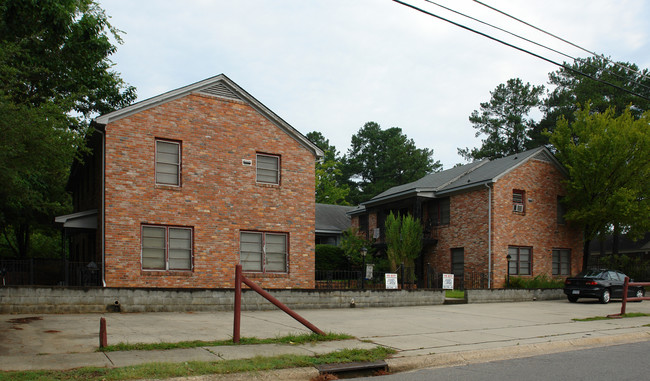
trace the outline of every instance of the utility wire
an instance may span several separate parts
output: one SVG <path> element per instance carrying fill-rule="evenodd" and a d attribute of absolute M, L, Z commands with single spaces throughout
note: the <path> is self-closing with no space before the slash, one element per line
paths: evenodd
<path fill-rule="evenodd" d="M 395 2 L 408 7 L 456 26 L 487 38 L 512 48 L 528 54 L 545 61 L 557 66 L 565 68 L 565 69 L 599 82 L 610 86 L 630 94 L 650 101 L 650 98 L 606 81 L 600 79 L 588 74 L 559 63 L 550 59 L 540 55 L 501 40 L 484 33 L 468 27 L 445 18 L 400 0 L 391 0 Z"/>
<path fill-rule="evenodd" d="M 441 8 L 477 22 L 510 35 L 558 54 L 568 58 L 579 63 L 580 59 L 552 48 L 519 35 L 502 28 L 476 18 L 450 8 L 430 0 L 425 0 L 425 1 Z M 591 62 L 583 61 L 583 63 L 597 70 L 602 70 L 624 81 L 630 81 L 630 79 L 613 72 L 606 67 L 602 68 L 590 63 Z M 644 87 L 650 91 L 650 87 L 642 83 L 631 80 L 631 82 L 639 86 Z"/>
<path fill-rule="evenodd" d="M 504 15 L 528 26 L 541 32 L 557 39 L 561 41 L 577 48 L 592 55 L 603 59 L 607 62 L 615 65 L 627 71 L 630 71 L 646 79 L 650 79 L 647 75 L 620 64 L 607 58 L 603 55 L 598 54 L 562 38 L 544 30 L 522 20 L 498 9 L 482 2 L 477 0 L 473 0 L 473 1 L 490 9 Z"/>

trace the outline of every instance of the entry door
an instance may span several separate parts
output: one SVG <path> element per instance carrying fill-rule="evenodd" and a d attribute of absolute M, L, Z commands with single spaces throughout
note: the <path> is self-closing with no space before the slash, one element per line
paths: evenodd
<path fill-rule="evenodd" d="M 455 248 L 451 249 L 452 269 L 452 273 L 454 274 L 454 278 L 462 279 L 464 275 L 464 248 Z"/>

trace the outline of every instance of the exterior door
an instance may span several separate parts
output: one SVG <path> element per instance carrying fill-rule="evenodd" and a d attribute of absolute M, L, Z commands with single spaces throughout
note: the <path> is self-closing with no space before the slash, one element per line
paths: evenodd
<path fill-rule="evenodd" d="M 451 250 L 451 258 L 452 262 L 451 265 L 452 272 L 454 275 L 454 283 L 458 285 L 457 289 L 464 289 L 464 248 L 455 248 Z"/>

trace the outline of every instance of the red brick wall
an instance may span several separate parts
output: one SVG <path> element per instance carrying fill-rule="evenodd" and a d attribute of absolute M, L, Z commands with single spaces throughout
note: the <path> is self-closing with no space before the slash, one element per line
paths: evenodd
<path fill-rule="evenodd" d="M 488 260 L 487 256 L 488 248 L 487 238 L 488 234 L 488 197 L 487 188 L 458 194 L 450 196 L 450 225 L 437 227 L 437 235 L 438 243 L 429 252 L 428 260 L 437 272 L 451 273 L 451 248 L 463 248 L 465 257 L 465 272 L 475 271 L 480 272 L 487 272 Z"/>
<path fill-rule="evenodd" d="M 579 272 L 582 266 L 582 235 L 579 229 L 573 228 L 569 225 L 557 225 L 557 197 L 564 194 L 562 182 L 564 178 L 559 169 L 550 162 L 532 159 L 500 178 L 492 185 L 492 257 L 491 261 L 493 274 L 491 287 L 495 288 L 504 287 L 507 268 L 506 258 L 508 246 L 521 246 L 532 247 L 532 277 L 542 274 L 552 275 L 552 249 L 571 249 L 571 275 Z M 455 248 L 464 248 L 465 274 L 470 272 L 489 273 L 488 211 L 489 197 L 488 188 L 484 187 L 450 196 L 450 223 L 446 226 L 435 227 L 433 235 L 438 241 L 436 245 L 425 246 L 425 262 L 432 265 L 436 272 L 451 273 L 451 250 Z M 526 208 L 525 213 L 513 213 L 512 193 L 513 189 L 525 190 Z M 358 226 L 358 216 L 352 218 L 352 226 Z M 370 221 L 376 221 L 371 212 Z M 376 227 L 370 222 L 370 228 Z"/>
<path fill-rule="evenodd" d="M 288 233 L 289 237 L 289 271 L 285 274 L 244 274 L 265 288 L 314 288 L 314 190 L 314 157 L 312 153 L 245 103 L 194 94 L 149 109 L 108 124 L 106 128 L 105 240 L 106 285 L 110 287 L 234 287 L 234 267 L 239 261 L 239 235 L 242 230 Z M 153 271 L 141 269 L 141 224 L 156 224 L 194 227 L 193 271 Z M 182 187 L 155 186 L 154 159 L 156 138 L 182 141 Z M 281 180 L 279 186 L 256 184 L 255 157 L 258 152 L 281 155 Z M 242 159 L 252 160 L 253 166 L 242 166 Z"/>
<path fill-rule="evenodd" d="M 506 276 L 506 258 L 508 246 L 525 246 L 532 247 L 533 260 L 532 267 L 532 276 L 543 274 L 552 275 L 552 249 L 571 249 L 571 274 L 578 273 L 582 266 L 582 236 L 580 230 L 567 225 L 558 225 L 557 220 L 557 197 L 564 195 L 563 175 L 555 166 L 548 162 L 533 159 L 509 173 L 494 184 L 493 203 L 493 240 L 492 244 L 494 273 L 493 279 L 496 287 L 504 286 Z M 525 190 L 525 213 L 513 213 L 512 189 Z"/>

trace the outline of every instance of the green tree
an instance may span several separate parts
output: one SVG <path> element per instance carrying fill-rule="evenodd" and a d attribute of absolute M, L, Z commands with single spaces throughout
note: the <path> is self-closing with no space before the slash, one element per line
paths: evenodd
<path fill-rule="evenodd" d="M 573 123 L 561 118 L 552 134 L 549 134 L 550 140 L 556 150 L 558 160 L 568 169 L 567 193 L 563 200 L 567 206 L 566 219 L 576 223 L 584 229 L 584 243 L 583 264 L 587 265 L 589 257 L 589 242 L 598 235 L 610 230 L 625 230 L 631 238 L 643 236 L 650 228 L 650 137 L 650 112 L 646 112 L 639 119 L 635 119 L 629 107 L 619 116 L 615 116 L 615 110 L 611 108 L 602 113 L 593 111 L 588 107 L 575 112 Z"/>
<path fill-rule="evenodd" d="M 342 205 L 349 205 L 346 199 L 349 193 L 349 186 L 341 181 L 342 171 L 341 169 L 342 163 L 337 150 L 319 131 L 310 132 L 305 136 L 324 151 L 324 156 L 321 162 L 317 162 L 315 167 L 316 179 L 316 203 Z"/>
<path fill-rule="evenodd" d="M 414 261 L 420 254 L 422 247 L 423 230 L 422 225 L 419 220 L 414 218 L 410 215 L 406 215 L 402 216 L 398 213 L 396 217 L 391 211 L 385 222 L 385 239 L 387 246 L 386 252 L 390 263 L 391 271 L 396 271 L 398 265 L 403 263 L 408 272 L 408 278 L 414 281 Z"/>
<path fill-rule="evenodd" d="M 341 247 L 349 263 L 355 266 L 361 266 L 363 262 L 362 251 L 365 247 L 367 251 L 366 255 L 371 257 L 375 250 L 372 245 L 372 241 L 364 238 L 356 227 L 351 227 L 342 233 L 343 235 L 340 248 Z"/>
<path fill-rule="evenodd" d="M 0 228 L 4 238 L 3 245 L 15 256 L 25 258 L 30 251 L 30 238 L 34 230 L 46 230 L 52 224 L 54 216 L 67 210 L 69 202 L 65 187 L 70 165 L 82 140 L 81 135 L 69 129 L 70 119 L 56 104 L 47 103 L 38 108 L 25 105 L 16 105 L 5 97 L 0 97 L 0 170 Z"/>
<path fill-rule="evenodd" d="M 343 160 L 343 177 L 347 179 L 350 190 L 348 201 L 353 204 L 365 201 L 394 186 L 414 181 L 431 172 L 440 170 L 442 166 L 439 161 L 432 161 L 433 150 L 425 148 L 421 149 L 416 147 L 414 141 L 410 139 L 397 127 L 382 130 L 379 124 L 372 122 L 368 122 L 351 138 L 351 146 Z"/>
<path fill-rule="evenodd" d="M 549 74 L 549 83 L 553 88 L 544 101 L 542 108 L 544 116 L 536 126 L 530 131 L 529 136 L 533 145 L 538 146 L 548 144 L 548 135 L 542 133 L 546 130 L 552 132 L 558 120 L 563 117 L 570 123 L 574 121 L 574 116 L 580 105 L 590 105 L 592 112 L 604 113 L 612 106 L 615 110 L 615 115 L 619 115 L 630 105 L 630 111 L 634 118 L 639 118 L 646 111 L 650 110 L 650 71 L 646 69 L 640 69 L 636 64 L 623 62 L 613 62 L 602 57 L 591 57 L 584 59 L 579 59 L 574 62 Z M 635 95 L 620 89 L 626 89 L 641 96 Z M 591 78 L 600 79 L 602 83 Z"/>
<path fill-rule="evenodd" d="M 104 11 L 93 0 L 58 0 L 52 1 L 15 0 L 3 2 L 0 8 L 0 89 L 15 103 L 38 107 L 46 103 L 56 103 L 63 111 L 73 111 L 87 118 L 94 113 L 106 113 L 129 104 L 135 99 L 135 88 L 126 85 L 117 73 L 111 70 L 113 64 L 109 58 L 117 49 L 110 41 L 111 36 L 121 43 L 118 30 L 111 26 Z"/>
<path fill-rule="evenodd" d="M 524 84 L 520 78 L 508 80 L 506 84 L 499 84 L 494 91 L 490 92 L 491 98 L 488 102 L 480 103 L 480 111 L 474 110 L 468 119 L 477 131 L 475 137 L 484 136 L 481 148 L 471 148 L 458 149 L 458 154 L 468 160 L 494 159 L 521 152 L 529 148 L 528 133 L 535 125 L 535 121 L 528 116 L 531 110 L 538 107 L 542 104 L 543 86 L 534 86 L 529 83 Z"/>
<path fill-rule="evenodd" d="M 135 89 L 124 84 L 118 74 L 110 70 L 113 64 L 108 58 L 117 50 L 110 40 L 111 36 L 120 41 L 118 31 L 111 26 L 103 10 L 92 0 L 65 0 L 51 1 L 16 0 L 3 2 L 0 7 L 0 133 L 3 137 L 0 158 L 2 189 L 0 193 L 0 228 L 6 243 L 18 257 L 26 257 L 30 252 L 30 236 L 35 229 L 44 229 L 52 225 L 55 215 L 70 210 L 69 197 L 64 189 L 69 169 L 76 152 L 82 150 L 89 119 L 98 113 L 105 113 L 129 104 L 135 99 Z"/>

